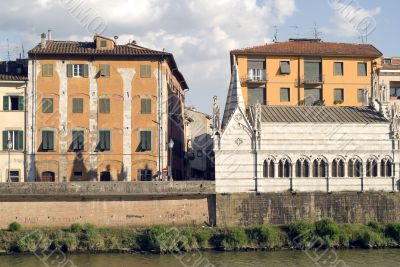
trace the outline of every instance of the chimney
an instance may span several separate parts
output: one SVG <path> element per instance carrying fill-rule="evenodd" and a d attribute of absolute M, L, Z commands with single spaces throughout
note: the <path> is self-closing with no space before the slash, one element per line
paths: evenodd
<path fill-rule="evenodd" d="M 46 35 L 47 34 L 43 33 L 41 35 L 41 43 L 40 44 L 41 48 L 46 48 Z"/>
<path fill-rule="evenodd" d="M 51 41 L 52 39 L 52 30 L 49 29 L 48 31 L 48 35 L 47 38 L 48 36 L 48 41 Z"/>

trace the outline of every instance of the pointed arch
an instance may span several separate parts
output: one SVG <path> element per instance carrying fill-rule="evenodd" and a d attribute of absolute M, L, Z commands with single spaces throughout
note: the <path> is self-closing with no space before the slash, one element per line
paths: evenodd
<path fill-rule="evenodd" d="M 280 159 L 278 165 L 278 177 L 283 178 L 290 178 L 291 176 L 291 161 L 288 157 L 284 157 Z"/>
<path fill-rule="evenodd" d="M 295 169 L 296 177 L 302 177 L 306 178 L 310 176 L 310 161 L 307 157 L 303 156 L 304 157 L 300 157 L 296 162 Z"/>
<path fill-rule="evenodd" d="M 378 175 L 378 161 L 376 157 L 375 156 L 371 156 L 373 157 L 368 158 L 366 164 L 366 176 L 369 177 L 377 177 Z"/>
<path fill-rule="evenodd" d="M 332 177 L 337 177 L 341 178 L 345 177 L 345 161 L 344 157 L 338 156 L 332 161 L 331 171 L 332 169 Z"/>
<path fill-rule="evenodd" d="M 326 158 L 320 156 L 314 160 L 313 163 L 313 177 L 321 178 L 326 177 L 327 177 L 327 173 L 328 165 Z"/>
<path fill-rule="evenodd" d="M 386 156 L 387 157 L 382 158 L 381 162 L 380 171 L 381 177 L 392 177 L 393 175 L 393 164 L 391 158 Z"/>
<path fill-rule="evenodd" d="M 268 157 L 268 158 L 264 160 L 263 167 L 263 177 L 266 178 L 274 178 L 275 176 L 275 158 L 273 157 Z"/>

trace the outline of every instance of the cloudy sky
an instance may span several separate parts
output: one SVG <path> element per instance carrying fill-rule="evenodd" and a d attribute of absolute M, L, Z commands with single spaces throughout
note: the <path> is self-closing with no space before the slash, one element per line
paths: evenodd
<path fill-rule="evenodd" d="M 109 1 L 87 0 L 0 0 L 0 59 L 7 60 L 9 50 L 11 59 L 19 56 L 23 46 L 26 52 L 40 41 L 40 33 L 45 32 L 49 29 L 53 29 L 53 40 L 91 40 L 95 32 L 111 37 L 118 34 L 120 44 L 134 39 L 141 45 L 160 50 L 164 49 L 173 53 L 188 83 L 190 90 L 187 95 L 187 105 L 195 105 L 200 111 L 211 112 L 212 96 L 217 95 L 222 106 L 225 99 L 230 77 L 229 53 L 232 49 L 262 44 L 273 40 L 275 29 L 278 28 L 278 41 L 299 37 L 312 38 L 315 24 L 319 35 L 324 41 L 361 42 L 360 35 L 368 36 L 368 42 L 373 44 L 387 56 L 400 55 L 399 41 L 400 29 L 398 25 L 398 1 L 390 0 L 234 0 L 117 0 Z"/>

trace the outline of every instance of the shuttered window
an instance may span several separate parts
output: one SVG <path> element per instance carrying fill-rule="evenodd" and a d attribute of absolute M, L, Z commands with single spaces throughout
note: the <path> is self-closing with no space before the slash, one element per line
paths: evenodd
<path fill-rule="evenodd" d="M 103 47 L 101 48 L 107 47 L 107 41 L 105 40 L 101 40 L 100 43 L 100 47 Z"/>
<path fill-rule="evenodd" d="M 10 150 L 12 151 L 16 151 L 23 150 L 24 148 L 24 136 L 23 131 L 14 130 L 12 131 L 3 131 L 2 136 L 3 146 L 2 146 L 4 151 L 8 151 L 8 144 L 9 140 L 11 142 L 11 146 Z"/>
<path fill-rule="evenodd" d="M 336 88 L 335 90 L 334 88 L 334 101 L 337 102 L 343 102 L 344 100 L 344 89 L 340 88 Z"/>
<path fill-rule="evenodd" d="M 108 64 L 101 64 L 100 67 L 100 76 L 102 77 L 106 77 L 106 78 L 110 77 L 110 65 Z"/>
<path fill-rule="evenodd" d="M 42 150 L 45 151 L 50 151 L 54 150 L 54 131 L 49 130 L 46 130 L 42 131 Z"/>
<path fill-rule="evenodd" d="M 151 76 L 151 65 L 140 65 L 140 77 L 143 78 L 150 78 Z"/>
<path fill-rule="evenodd" d="M 42 103 L 42 112 L 45 113 L 53 113 L 53 98 L 43 98 Z"/>
<path fill-rule="evenodd" d="M 73 151 L 80 151 L 84 150 L 84 131 L 82 130 L 73 130 L 72 133 L 72 142 L 71 146 Z"/>
<path fill-rule="evenodd" d="M 305 61 L 304 66 L 304 80 L 307 82 L 317 82 L 322 81 L 322 66 L 321 61 L 313 60 L 309 60 L 311 61 Z"/>
<path fill-rule="evenodd" d="M 43 64 L 42 67 L 43 68 L 42 71 L 42 76 L 45 77 L 53 77 L 53 64 Z"/>
<path fill-rule="evenodd" d="M 283 74 L 290 74 L 290 61 L 281 61 L 280 64 L 280 73 Z"/>
<path fill-rule="evenodd" d="M 263 59 L 250 59 L 247 61 L 248 69 L 265 69 L 265 60 Z"/>
<path fill-rule="evenodd" d="M 3 111 L 23 111 L 24 109 L 24 97 L 22 96 L 3 96 Z"/>
<path fill-rule="evenodd" d="M 103 98 L 99 100 L 99 112 L 102 113 L 110 113 L 110 99 L 107 98 Z"/>
<path fill-rule="evenodd" d="M 344 75 L 343 62 L 335 62 L 334 65 L 334 75 L 337 76 L 342 76 Z"/>
<path fill-rule="evenodd" d="M 148 99 L 145 98 L 141 99 L 141 113 L 144 114 L 150 114 L 151 112 L 151 99 Z"/>
<path fill-rule="evenodd" d="M 88 64 L 67 64 L 67 77 L 88 77 L 89 67 L 88 69 Z"/>
<path fill-rule="evenodd" d="M 73 103 L 73 113 L 83 113 L 83 99 L 81 98 L 74 98 L 72 99 Z"/>
<path fill-rule="evenodd" d="M 99 146 L 98 146 L 100 151 L 111 151 L 111 132 L 108 130 L 100 130 L 99 133 Z"/>
<path fill-rule="evenodd" d="M 140 151 L 142 152 L 151 151 L 152 147 L 151 145 L 152 141 L 151 131 L 140 131 Z"/>
<path fill-rule="evenodd" d="M 248 90 L 248 105 L 255 105 L 258 103 L 262 105 L 266 104 L 265 103 L 265 88 L 263 87 L 254 87 L 256 88 L 249 87 Z"/>
<path fill-rule="evenodd" d="M 358 89 L 357 92 L 357 99 L 358 103 L 365 103 L 366 101 L 364 93 L 364 89 Z"/>
<path fill-rule="evenodd" d="M 358 65 L 358 76 L 367 76 L 367 63 L 361 62 L 359 62 Z"/>
<path fill-rule="evenodd" d="M 290 88 L 280 88 L 280 101 L 283 102 L 290 102 Z"/>

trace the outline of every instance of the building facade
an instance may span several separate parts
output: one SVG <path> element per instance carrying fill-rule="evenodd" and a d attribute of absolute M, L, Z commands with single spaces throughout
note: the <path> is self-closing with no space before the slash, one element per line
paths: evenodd
<path fill-rule="evenodd" d="M 340 44 L 342 55 L 346 49 L 349 58 L 335 55 L 332 60 L 322 59 L 322 67 L 326 82 L 332 78 L 326 72 L 335 73 L 335 62 L 343 61 L 343 69 L 348 80 L 338 78 L 327 85 L 323 83 L 317 86 L 325 100 L 321 103 L 309 102 L 304 92 L 308 87 L 290 87 L 289 91 L 295 90 L 295 102 L 281 103 L 282 93 L 274 96 L 273 92 L 279 91 L 280 87 L 295 84 L 291 78 L 270 84 L 270 78 L 258 90 L 264 90 L 271 101 L 262 103 L 263 98 L 255 99 L 245 91 L 254 89 L 243 84 L 243 75 L 254 73 L 252 69 L 247 73 L 240 69 L 248 61 L 238 56 L 236 59 L 236 50 L 232 52 L 232 78 L 226 102 L 222 125 L 214 135 L 215 145 L 216 190 L 220 193 L 249 192 L 320 191 L 326 192 L 339 191 L 366 191 L 370 190 L 399 191 L 400 146 L 399 139 L 399 110 L 398 106 L 386 107 L 375 96 L 379 91 L 377 73 L 373 70 L 379 66 L 379 62 L 375 63 L 376 59 L 362 60 L 371 49 L 378 51 L 371 46 L 360 45 L 358 49 L 350 49 L 348 45 Z M 333 53 L 330 46 L 312 41 L 312 46 L 316 54 L 308 56 L 316 58 L 322 54 Z M 344 102 L 334 104 L 331 97 L 335 97 L 335 88 L 343 88 Z M 280 58 L 277 62 L 294 54 L 300 54 L 303 44 L 295 50 L 285 51 L 281 50 Z M 360 62 L 365 63 L 370 70 L 358 79 Z M 365 86 L 363 94 L 369 101 L 358 101 L 357 93 L 361 86 Z M 268 58 L 266 58 L 266 70 L 274 74 L 283 66 L 268 67 Z M 350 52 L 356 54 L 350 58 Z M 379 52 L 375 52 L 374 56 L 379 56 Z M 312 68 L 305 66 L 306 70 Z"/>
<path fill-rule="evenodd" d="M 172 139 L 175 143 L 172 164 L 173 175 L 176 180 L 183 177 L 183 158 L 176 156 L 182 153 L 184 140 L 183 126 L 184 96 L 187 85 L 177 66 L 172 54 L 153 50 L 139 46 L 134 42 L 123 45 L 117 44 L 115 40 L 100 36 L 95 36 L 93 42 L 52 41 L 42 33 L 41 43 L 29 51 L 29 68 L 27 132 L 26 141 L 28 154 L 27 163 L 28 181 L 144 181 L 160 179 L 170 163 L 167 142 Z"/>
<path fill-rule="evenodd" d="M 21 182 L 25 181 L 25 139 L 25 108 L 27 80 L 26 65 L 26 61 L 21 60 L 16 61 L 0 62 L 0 105 L 1 109 L 0 114 L 0 131 L 2 135 L 0 155 L 0 182 Z"/>
<path fill-rule="evenodd" d="M 286 42 L 280 42 L 242 49 L 232 50 L 231 59 L 236 58 L 244 101 L 246 105 L 253 105 L 258 102 L 262 105 L 276 105 L 285 106 L 308 105 L 344 106 L 363 106 L 368 104 L 368 100 L 372 95 L 372 75 L 381 56 L 381 52 L 371 45 L 334 43 L 324 42 L 318 39 L 291 39 Z"/>
<path fill-rule="evenodd" d="M 391 58 L 387 57 L 384 57 L 378 70 L 380 91 L 377 97 L 381 102 L 388 102 L 392 104 L 399 104 L 400 96 L 400 58 L 395 57 Z"/>

